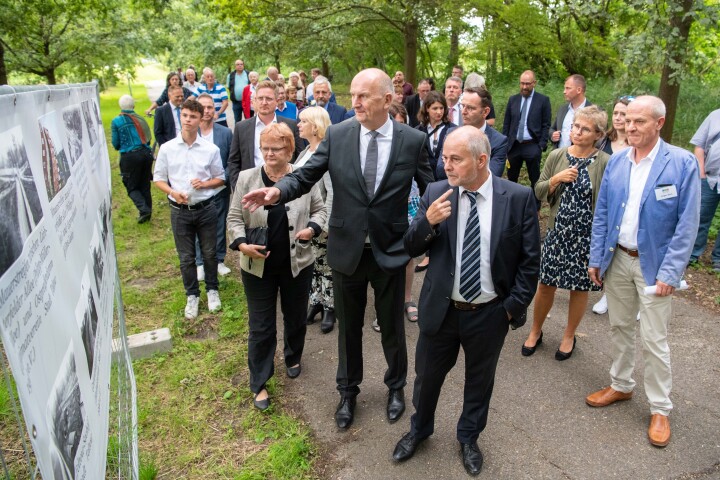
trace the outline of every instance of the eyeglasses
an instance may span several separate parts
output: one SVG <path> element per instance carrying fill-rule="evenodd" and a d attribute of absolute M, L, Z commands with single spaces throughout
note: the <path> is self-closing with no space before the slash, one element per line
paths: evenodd
<path fill-rule="evenodd" d="M 630 102 L 634 101 L 636 97 L 635 96 L 626 95 L 619 97 L 619 99 L 617 100 Z"/>
<path fill-rule="evenodd" d="M 581 135 L 585 135 L 588 134 L 593 133 L 593 131 L 586 127 L 582 126 L 577 123 L 572 124 L 572 129 L 576 131 L 580 132 Z"/>
<path fill-rule="evenodd" d="M 285 148 L 283 147 L 260 147 L 261 152 L 265 155 L 272 153 L 274 155 L 276 155 L 285 150 Z"/>
<path fill-rule="evenodd" d="M 273 97 L 257 97 L 256 95 L 255 99 L 257 102 L 262 103 L 270 103 L 277 100 Z"/>

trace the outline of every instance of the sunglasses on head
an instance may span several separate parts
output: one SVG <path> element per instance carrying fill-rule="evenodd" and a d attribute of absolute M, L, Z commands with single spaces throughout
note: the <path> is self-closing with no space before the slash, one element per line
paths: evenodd
<path fill-rule="evenodd" d="M 636 97 L 634 96 L 629 95 L 626 95 L 619 97 L 620 102 L 621 101 L 625 101 L 630 102 L 634 101 Z"/>

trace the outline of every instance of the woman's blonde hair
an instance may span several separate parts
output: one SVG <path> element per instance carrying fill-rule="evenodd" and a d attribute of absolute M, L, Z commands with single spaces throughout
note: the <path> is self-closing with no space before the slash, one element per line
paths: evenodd
<path fill-rule="evenodd" d="M 313 126 L 316 131 L 316 134 L 321 141 L 324 137 L 327 129 L 331 124 L 329 115 L 323 107 L 312 106 L 304 109 L 300 112 L 299 117 L 302 121 L 307 122 Z"/>

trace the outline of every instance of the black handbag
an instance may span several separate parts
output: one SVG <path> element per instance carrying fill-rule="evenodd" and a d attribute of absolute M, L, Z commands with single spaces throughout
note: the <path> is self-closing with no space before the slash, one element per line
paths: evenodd
<path fill-rule="evenodd" d="M 268 236 L 268 226 L 261 227 L 249 228 L 246 231 L 246 235 L 247 243 L 251 245 L 259 245 L 267 248 Z"/>

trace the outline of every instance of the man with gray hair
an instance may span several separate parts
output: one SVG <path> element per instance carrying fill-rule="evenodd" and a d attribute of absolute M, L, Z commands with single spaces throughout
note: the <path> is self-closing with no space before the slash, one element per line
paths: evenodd
<path fill-rule="evenodd" d="M 440 392 L 446 376 L 455 364 L 461 345 L 465 356 L 465 383 L 462 413 L 457 424 L 457 433 L 463 465 L 469 474 L 478 476 L 484 461 L 476 441 L 486 425 L 497 365 L 508 329 L 522 326 L 526 320 L 526 311 L 536 291 L 540 256 L 539 228 L 534 194 L 531 189 L 492 175 L 489 169 L 490 145 L 486 135 L 474 126 L 463 126 L 448 134 L 442 151 L 447 180 L 430 184 L 421 200 L 419 209 L 404 238 L 405 249 L 412 258 L 429 250 L 431 259 L 419 300 L 419 336 L 416 351 L 413 403 L 416 413 L 411 417 L 410 430 L 396 445 L 392 458 L 398 463 L 410 459 L 420 444 L 434 432 L 434 418 Z"/>
<path fill-rule="evenodd" d="M 266 74 L 266 80 L 270 80 L 276 83 L 279 79 L 279 70 L 275 67 L 272 66 L 267 69 Z"/>
<path fill-rule="evenodd" d="M 665 143 L 659 136 L 665 121 L 665 106 L 660 98 L 642 95 L 628 105 L 625 121 L 627 138 L 630 148 L 614 154 L 607 165 L 597 198 L 592 230 L 591 248 L 588 269 L 591 280 L 598 286 L 604 285 L 607 298 L 613 348 L 612 354 L 611 385 L 586 397 L 586 403 L 593 407 L 603 407 L 632 397 L 635 382 L 632 376 L 635 363 L 636 330 L 639 325 L 643 351 L 645 392 L 650 406 L 651 419 L 647 435 L 651 444 L 660 448 L 668 445 L 671 436 L 669 414 L 673 406 L 670 397 L 672 382 L 669 347 L 667 338 L 669 322 L 672 316 L 672 295 L 680 284 L 691 253 L 699 221 L 700 185 L 697 160 L 688 151 Z M 639 323 L 635 320 L 639 309 Z"/>
<path fill-rule="evenodd" d="M 151 140 L 150 128 L 145 120 L 134 112 L 135 100 L 129 95 L 123 95 L 119 100 L 121 114 L 111 121 L 112 143 L 113 147 L 120 152 L 119 164 L 122 181 L 130 198 L 138 210 L 139 214 L 137 222 L 144 223 L 150 220 L 152 212 L 152 201 L 150 184 L 152 176 L 152 170 L 153 156 L 150 144 Z"/>
<path fill-rule="evenodd" d="M 216 111 L 214 121 L 219 124 L 226 127 L 228 126 L 225 112 L 228 106 L 228 97 L 227 92 L 224 86 L 216 82 L 215 72 L 211 68 L 207 67 L 203 69 L 203 82 L 193 94 L 196 99 L 200 94 L 205 93 L 209 94 L 214 100 Z"/>
<path fill-rule="evenodd" d="M 347 111 L 343 106 L 330 102 L 332 91 L 330 83 L 326 77 L 319 75 L 314 82 L 314 99 L 316 105 L 324 108 L 328 113 L 332 124 L 341 123 L 345 118 Z"/>

